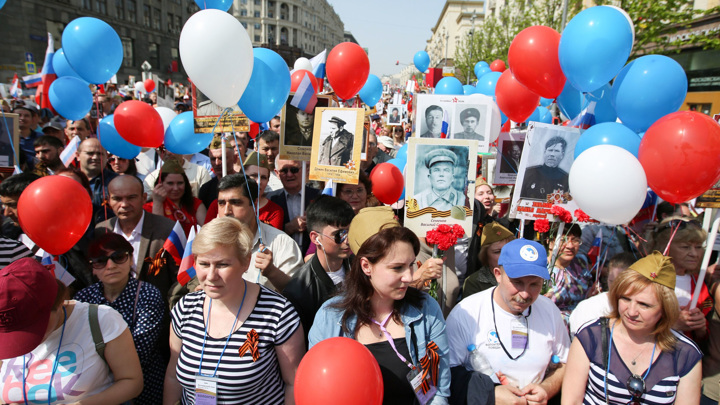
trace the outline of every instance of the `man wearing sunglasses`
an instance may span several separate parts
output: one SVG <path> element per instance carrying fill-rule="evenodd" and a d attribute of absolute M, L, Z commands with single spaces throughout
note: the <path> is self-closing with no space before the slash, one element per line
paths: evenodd
<path fill-rule="evenodd" d="M 251 259 L 248 269 L 243 275 L 246 280 L 263 285 L 268 288 L 282 292 L 292 276 L 302 265 L 302 255 L 296 243 L 288 235 L 277 229 L 258 220 L 255 209 L 258 203 L 258 185 L 251 178 L 246 181 L 243 174 L 238 173 L 225 176 L 220 180 L 218 198 L 218 217 L 234 217 L 246 225 L 254 236 Z"/>
<path fill-rule="evenodd" d="M 482 353 L 494 374 L 490 377 L 496 384 L 505 381 L 494 388 L 495 404 L 513 404 L 517 403 L 544 404 L 560 391 L 570 343 L 568 333 L 559 311 L 552 301 L 540 294 L 544 281 L 549 279 L 546 250 L 538 243 L 524 239 L 518 239 L 503 245 L 497 266 L 493 271 L 498 283 L 497 287 L 475 294 L 461 301 L 452 311 L 447 320 L 447 333 L 450 350 L 449 366 L 453 367 L 454 385 L 459 386 L 456 377 L 474 369 L 468 361 L 468 346 L 472 344 Z M 548 369 L 553 354 L 559 357 L 558 367 L 552 370 Z"/>
<path fill-rule="evenodd" d="M 351 206 L 340 198 L 329 196 L 321 196 L 309 206 L 307 212 L 308 226 L 310 237 L 317 247 L 316 253 L 294 274 L 283 293 L 293 304 L 301 319 L 307 344 L 307 336 L 316 314 L 319 309 L 325 301 L 335 294 L 337 288 L 343 281 L 346 274 L 350 269 L 349 259 L 352 253 L 348 240 L 348 229 L 354 216 L 354 212 Z"/>
<path fill-rule="evenodd" d="M 300 211 L 301 205 L 301 193 L 302 187 L 305 187 L 305 207 L 308 207 L 313 200 L 320 195 L 320 190 L 315 189 L 302 183 L 302 175 L 301 171 L 302 165 L 301 161 L 283 160 L 278 159 L 275 168 L 275 172 L 282 182 L 283 188 L 267 194 L 267 198 L 280 206 L 284 212 L 284 231 L 293 238 L 304 254 L 310 246 L 310 237 L 307 230 L 305 213 Z"/>

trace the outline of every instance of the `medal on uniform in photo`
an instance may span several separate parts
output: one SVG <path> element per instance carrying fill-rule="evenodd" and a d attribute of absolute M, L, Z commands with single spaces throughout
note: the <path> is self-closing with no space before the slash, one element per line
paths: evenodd
<path fill-rule="evenodd" d="M 195 405 L 217 405 L 217 386 L 218 378 L 196 374 L 195 379 Z"/>

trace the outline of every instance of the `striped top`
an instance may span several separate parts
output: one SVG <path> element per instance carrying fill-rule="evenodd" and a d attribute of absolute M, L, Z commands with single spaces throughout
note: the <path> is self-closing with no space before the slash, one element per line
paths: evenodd
<path fill-rule="evenodd" d="M 284 404 L 284 385 L 274 347 L 284 344 L 300 326 L 300 320 L 292 304 L 279 294 L 261 286 L 257 302 L 248 318 L 232 335 L 217 371 L 218 404 Z M 176 371 L 178 380 L 183 387 L 182 404 L 194 404 L 195 376 L 198 372 L 205 331 L 203 312 L 205 292 L 200 291 L 184 296 L 171 312 L 173 330 L 182 341 L 182 346 L 179 356 Z M 212 375 L 220 358 L 227 336 L 217 339 L 207 335 L 202 366 L 202 375 Z M 253 329 L 259 334 L 259 357 L 255 363 L 248 351 L 240 358 L 239 349 L 247 339 L 248 333 Z"/>
<path fill-rule="evenodd" d="M 694 342 L 683 335 L 672 330 L 677 339 L 674 352 L 661 352 L 652 365 L 650 372 L 645 380 L 646 389 L 640 403 L 644 405 L 671 404 L 675 402 L 676 393 L 680 378 L 686 375 L 702 359 L 702 354 Z M 599 320 L 586 324 L 576 335 L 583 347 L 590 361 L 590 370 L 583 404 L 605 404 L 605 384 L 604 380 L 606 372 L 603 368 L 602 327 Z M 613 344 L 607 377 L 607 384 L 608 404 L 624 405 L 631 401 L 632 397 L 626 387 L 626 382 L 631 376 L 630 370 L 618 355 L 617 347 Z M 608 329 L 608 342 L 610 333 Z M 642 375 L 646 374 L 644 369 Z"/>
<path fill-rule="evenodd" d="M 0 237 L 0 269 L 5 267 L 18 259 L 28 257 L 32 257 L 31 251 L 21 242 L 4 237 Z"/>

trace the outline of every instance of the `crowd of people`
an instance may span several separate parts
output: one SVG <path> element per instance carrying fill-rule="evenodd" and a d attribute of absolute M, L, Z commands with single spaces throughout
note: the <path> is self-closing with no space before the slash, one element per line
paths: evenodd
<path fill-rule="evenodd" d="M 371 116 L 366 155 L 357 184 L 338 184 L 334 196 L 321 195 L 322 186 L 303 182 L 303 162 L 279 159 L 279 116 L 252 139 L 248 133 L 217 134 L 205 152 L 180 156 L 161 147 L 144 149 L 134 160 L 108 154 L 96 135 L 97 119 L 68 120 L 44 116 L 27 101 L 6 110 L 19 115 L 21 172 L 1 181 L 2 222 L 0 245 L 0 403 L 293 404 L 295 376 L 304 354 L 322 341 L 343 335 L 368 348 L 380 367 L 385 404 L 719 404 L 720 398 L 720 274 L 711 266 L 703 280 L 698 278 L 707 236 L 694 212 L 663 202 L 642 235 L 628 234 L 628 227 L 570 224 L 561 235 L 535 232 L 500 213 L 493 186 L 479 176 L 476 183 L 472 232 L 440 259 L 431 257 L 432 246 L 402 224 L 403 210 L 382 205 L 374 196 L 370 173 L 376 165 L 390 160 L 412 133 L 412 116 L 391 123 L 386 110 Z M 68 176 L 81 184 L 93 201 L 92 221 L 81 240 L 67 252 L 53 257 L 25 235 L 18 218 L 18 203 L 24 190 L 42 176 Z M 178 223 L 186 236 L 200 228 L 191 246 L 196 275 L 186 283 L 178 283 L 178 263 L 163 246 Z M 442 303 L 427 294 L 432 281 L 447 277 L 448 290 Z M 117 96 L 95 95 L 103 114 L 111 114 L 118 101 Z M 76 137 L 77 155 L 67 166 L 59 156 Z M 605 235 L 600 248 L 607 260 L 589 250 L 598 231 Z M 175 111 L 189 108 L 180 98 Z M 391 104 L 388 96 L 376 108 Z"/>

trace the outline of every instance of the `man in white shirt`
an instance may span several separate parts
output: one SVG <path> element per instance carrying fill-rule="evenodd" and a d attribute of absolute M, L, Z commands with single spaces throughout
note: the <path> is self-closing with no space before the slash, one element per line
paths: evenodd
<path fill-rule="evenodd" d="M 243 275 L 246 280 L 260 284 L 277 291 L 282 292 L 292 276 L 302 265 L 302 255 L 295 241 L 282 231 L 258 221 L 254 208 L 257 204 L 258 198 L 257 191 L 259 186 L 252 180 L 246 180 L 241 173 L 224 176 L 221 180 L 218 187 L 218 217 L 233 217 L 246 224 L 254 235 L 251 260 L 248 269 Z"/>
<path fill-rule="evenodd" d="M 544 281 L 549 279 L 546 250 L 536 242 L 523 239 L 517 239 L 505 245 L 502 249 L 498 264 L 493 270 L 499 286 L 473 295 L 460 302 L 450 314 L 447 320 L 447 335 L 450 348 L 450 367 L 462 366 L 472 371 L 468 358 L 468 347 L 471 343 L 484 355 L 496 375 L 493 379 L 500 377 L 504 384 L 494 386 L 495 404 L 544 404 L 560 390 L 569 348 L 569 337 L 560 313 L 552 301 L 540 294 Z M 547 370 L 553 354 L 559 357 L 559 366 L 552 371 Z"/>

